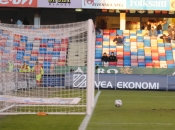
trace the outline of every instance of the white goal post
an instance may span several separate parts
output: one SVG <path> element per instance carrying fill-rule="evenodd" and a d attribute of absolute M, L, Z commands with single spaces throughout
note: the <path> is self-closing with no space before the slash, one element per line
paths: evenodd
<path fill-rule="evenodd" d="M 92 19 L 82 22 L 52 25 L 41 25 L 39 29 L 34 26 L 23 26 L 4 24 L 0 24 L 0 77 L 1 75 L 0 84 L 0 115 L 35 114 L 42 112 L 49 114 L 86 114 L 91 115 L 94 107 L 94 92 L 95 70 L 95 29 Z"/>

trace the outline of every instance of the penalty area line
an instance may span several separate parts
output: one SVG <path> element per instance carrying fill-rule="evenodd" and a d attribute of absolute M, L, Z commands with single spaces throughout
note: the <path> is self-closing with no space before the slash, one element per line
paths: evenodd
<path fill-rule="evenodd" d="M 79 128 L 79 130 L 86 130 L 88 124 L 90 120 L 92 115 L 86 115 Z M 93 107 L 92 114 L 95 107 L 99 96 L 101 92 L 102 91 L 98 91 L 98 92 L 95 97 L 95 101 L 94 99 L 95 103 L 94 101 L 95 105 L 94 103 L 94 109 Z"/>

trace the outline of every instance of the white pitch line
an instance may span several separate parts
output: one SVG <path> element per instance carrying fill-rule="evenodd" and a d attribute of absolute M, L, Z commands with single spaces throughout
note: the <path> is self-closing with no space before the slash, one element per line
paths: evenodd
<path fill-rule="evenodd" d="M 117 95 L 120 97 L 151 97 L 164 98 L 164 97 L 169 98 L 175 97 L 175 96 L 145 96 L 141 95 L 143 96 L 139 95 L 138 96 L 136 95 Z M 107 97 L 105 96 L 110 97 L 114 97 L 112 96 L 116 97 L 116 95 L 103 95 L 103 97 Z"/>
<path fill-rule="evenodd" d="M 94 124 L 107 125 L 175 125 L 175 124 L 169 123 L 115 123 L 101 122 L 88 122 Z"/>
<path fill-rule="evenodd" d="M 86 115 L 86 116 L 82 122 L 79 128 L 79 130 L 86 130 L 88 124 L 90 120 L 92 115 Z M 101 92 L 102 91 L 98 91 L 98 92 L 95 97 L 95 101 L 94 104 L 95 102 L 94 107 L 92 111 L 92 114 L 95 107 L 99 96 Z"/>

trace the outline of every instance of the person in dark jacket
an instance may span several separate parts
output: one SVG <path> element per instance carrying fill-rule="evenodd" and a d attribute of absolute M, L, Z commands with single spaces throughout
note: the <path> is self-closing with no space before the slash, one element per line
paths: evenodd
<path fill-rule="evenodd" d="M 109 58 L 106 53 L 104 53 L 101 59 L 104 66 L 104 63 L 107 63 L 109 60 Z"/>
<path fill-rule="evenodd" d="M 151 30 L 151 24 L 148 20 L 147 25 L 147 29 L 150 30 Z"/>
<path fill-rule="evenodd" d="M 9 22 L 9 24 L 15 24 L 15 21 L 11 18 Z"/>
<path fill-rule="evenodd" d="M 116 62 L 117 60 L 115 55 L 114 57 L 114 52 L 112 52 L 109 58 L 109 62 Z"/>
<path fill-rule="evenodd" d="M 115 40 L 114 38 L 113 42 L 117 42 L 115 43 L 119 46 L 123 45 L 123 41 L 121 37 L 120 38 L 118 34 L 117 33 Z"/>
<path fill-rule="evenodd" d="M 156 30 L 157 28 L 157 33 L 160 34 L 161 34 L 162 28 L 162 22 L 161 20 L 158 24 Z"/>
<path fill-rule="evenodd" d="M 164 34 L 162 35 L 164 36 L 160 36 L 160 39 L 163 39 L 163 42 L 166 43 L 171 43 L 171 37 L 167 36 Z"/>

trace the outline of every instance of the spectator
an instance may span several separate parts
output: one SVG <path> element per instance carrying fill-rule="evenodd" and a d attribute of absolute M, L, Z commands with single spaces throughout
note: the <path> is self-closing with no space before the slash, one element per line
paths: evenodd
<path fill-rule="evenodd" d="M 113 51 L 109 57 L 109 62 L 116 62 L 117 60 L 115 55 L 114 57 L 114 53 Z"/>
<path fill-rule="evenodd" d="M 143 31 L 142 32 L 143 37 L 144 36 L 148 36 L 149 34 L 149 30 L 147 29 L 147 25 Z"/>
<path fill-rule="evenodd" d="M 24 17 L 23 24 L 24 25 L 29 25 L 29 20 L 28 22 L 27 17 Z"/>
<path fill-rule="evenodd" d="M 168 26 L 169 26 L 166 20 L 164 20 L 162 27 L 162 31 L 167 31 L 168 30 Z"/>
<path fill-rule="evenodd" d="M 175 30 L 172 30 L 169 36 L 171 39 L 171 40 L 175 40 Z"/>
<path fill-rule="evenodd" d="M 156 30 L 157 28 L 157 33 L 160 34 L 161 34 L 162 30 L 162 22 L 161 20 L 158 24 Z"/>
<path fill-rule="evenodd" d="M 163 42 L 166 43 L 170 43 L 171 42 L 171 38 L 167 36 L 164 34 L 162 35 L 164 36 L 160 36 L 160 39 L 163 39 Z"/>
<path fill-rule="evenodd" d="M 155 30 L 157 28 L 156 23 L 152 23 L 151 25 L 151 29 L 153 26 Z"/>
<path fill-rule="evenodd" d="M 154 28 L 153 26 L 149 32 L 149 36 L 151 36 L 156 37 L 157 36 L 157 32 Z"/>
<path fill-rule="evenodd" d="M 24 62 L 24 63 L 21 67 L 19 71 L 20 72 L 24 73 L 25 72 L 30 72 L 30 70 L 31 72 L 30 67 L 27 63 L 28 62 Z"/>
<path fill-rule="evenodd" d="M 17 20 L 17 25 L 22 25 L 22 22 L 19 20 Z"/>
<path fill-rule="evenodd" d="M 101 33 L 100 29 L 95 25 L 95 31 L 96 35 Z"/>
<path fill-rule="evenodd" d="M 32 72 L 35 72 L 37 85 L 39 87 L 41 87 L 42 76 L 44 73 L 44 71 L 41 65 L 40 66 L 38 61 L 37 61 L 35 66 L 32 68 Z"/>
<path fill-rule="evenodd" d="M 172 31 L 175 31 L 174 24 L 170 24 L 172 25 L 168 28 L 168 34 L 171 35 Z"/>
<path fill-rule="evenodd" d="M 106 53 L 104 53 L 101 59 L 103 64 L 103 66 L 108 63 L 109 59 L 109 58 Z"/>
<path fill-rule="evenodd" d="M 115 39 L 113 41 L 114 43 L 115 41 L 118 46 L 122 46 L 123 45 L 123 41 L 121 37 L 120 38 L 118 34 L 117 34 Z"/>
<path fill-rule="evenodd" d="M 147 24 L 144 23 L 141 29 L 144 30 L 145 28 L 146 26 L 147 28 Z"/>
<path fill-rule="evenodd" d="M 147 29 L 150 30 L 151 30 L 151 24 L 148 20 L 147 25 Z"/>
<path fill-rule="evenodd" d="M 15 21 L 11 18 L 9 22 L 9 24 L 15 24 Z"/>

